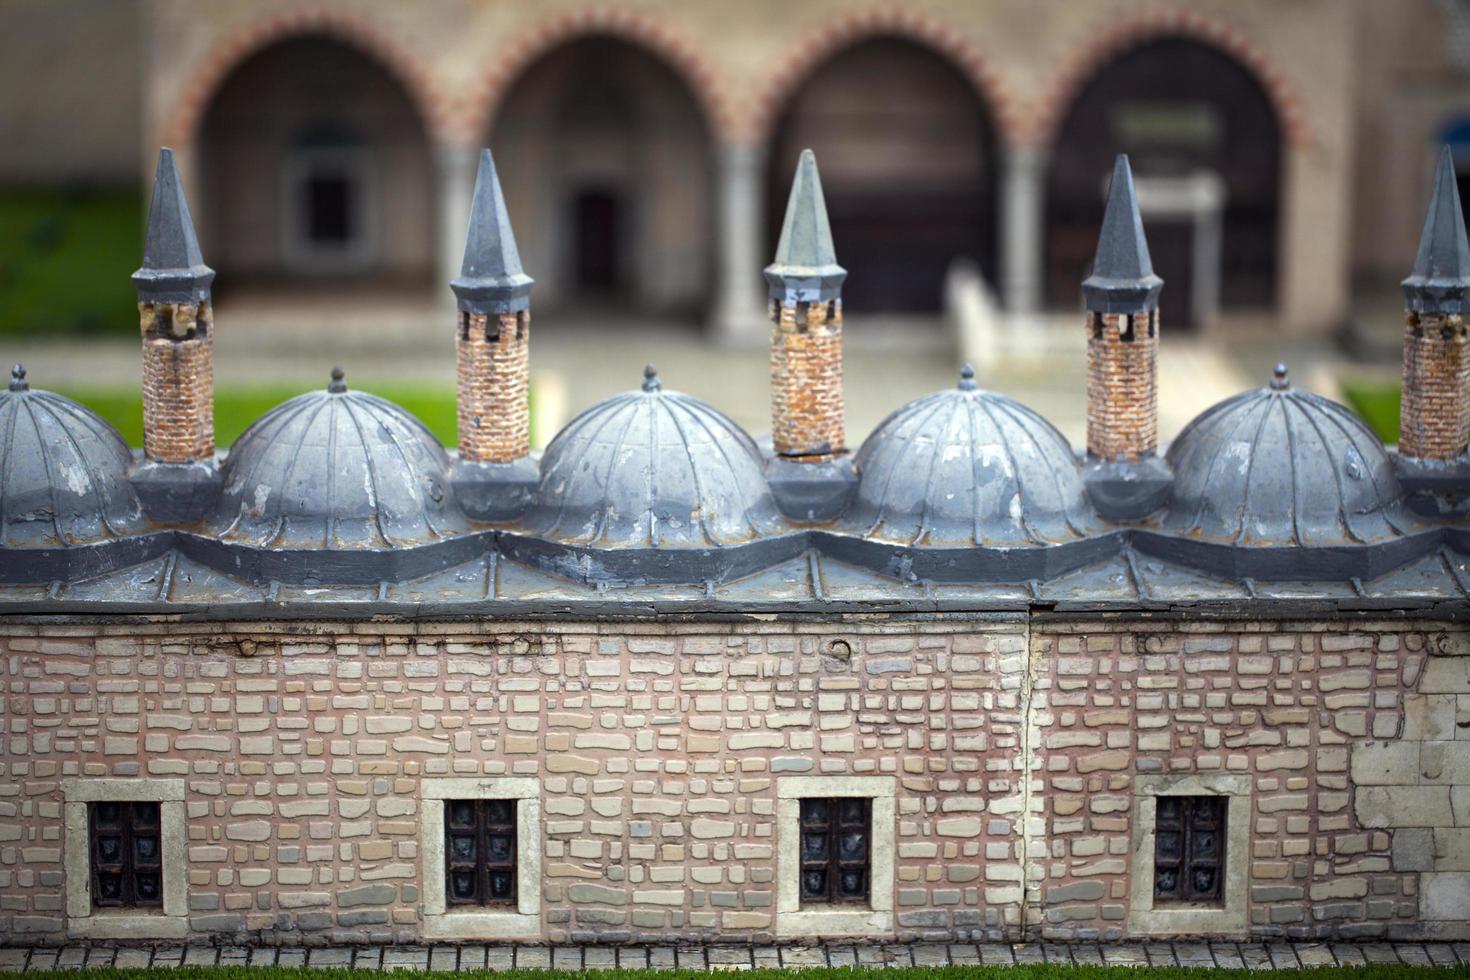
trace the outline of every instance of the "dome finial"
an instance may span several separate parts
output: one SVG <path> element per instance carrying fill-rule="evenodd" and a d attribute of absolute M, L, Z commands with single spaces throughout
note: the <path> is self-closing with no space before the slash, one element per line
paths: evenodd
<path fill-rule="evenodd" d="M 1290 383 L 1287 365 L 1283 362 L 1278 362 L 1275 366 L 1270 384 L 1271 389 L 1276 390 L 1286 390 L 1290 388 Z"/>
<path fill-rule="evenodd" d="M 347 386 L 345 380 L 345 370 L 339 365 L 332 367 L 330 375 L 330 380 L 327 390 L 331 393 L 343 393 L 347 391 Z"/>
<path fill-rule="evenodd" d="M 978 386 L 975 381 L 975 372 L 972 365 L 967 362 L 962 366 L 960 374 L 960 379 L 957 386 L 960 391 L 971 391 L 976 390 Z"/>
<path fill-rule="evenodd" d="M 16 363 L 13 367 L 11 373 L 11 379 L 9 385 L 9 390 L 14 391 L 25 391 L 30 388 L 26 379 L 26 370 L 21 363 Z"/>
<path fill-rule="evenodd" d="M 643 374 L 642 390 L 646 392 L 656 392 L 660 391 L 662 386 L 657 376 L 657 372 L 653 364 L 649 363 L 645 367 Z"/>

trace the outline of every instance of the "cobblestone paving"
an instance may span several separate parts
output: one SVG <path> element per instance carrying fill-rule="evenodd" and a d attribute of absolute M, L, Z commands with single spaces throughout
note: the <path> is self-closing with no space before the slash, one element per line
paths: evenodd
<path fill-rule="evenodd" d="M 500 946 L 470 945 L 329 947 L 158 946 L 154 947 L 73 946 L 0 949 L 0 972 L 41 972 L 54 969 L 172 967 L 183 965 L 294 966 L 424 971 L 530 968 L 566 970 L 628 968 L 737 970 L 761 967 L 1003 965 L 1026 963 L 1133 966 L 1193 966 L 1264 970 L 1384 963 L 1470 968 L 1470 943 L 1186 943 L 1156 942 L 1128 944 L 1067 943 L 774 946 Z"/>

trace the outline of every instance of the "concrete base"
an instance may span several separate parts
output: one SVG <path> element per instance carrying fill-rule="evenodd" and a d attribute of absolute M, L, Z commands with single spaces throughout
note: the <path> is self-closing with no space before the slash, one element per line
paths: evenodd
<path fill-rule="evenodd" d="M 476 462 L 453 458 L 449 472 L 449 480 L 457 501 L 466 515 L 475 520 L 493 523 L 510 521 L 522 515 L 529 508 L 540 480 L 539 464 L 530 455 L 508 463 Z"/>
<path fill-rule="evenodd" d="M 766 475 L 776 504 L 784 516 L 793 521 L 820 523 L 835 520 L 848 507 L 857 489 L 858 479 L 850 453 L 819 462 L 808 462 L 772 455 L 767 456 Z"/>
<path fill-rule="evenodd" d="M 222 480 L 218 459 L 193 463 L 163 463 L 140 458 L 131 472 L 129 479 L 147 515 L 159 523 L 196 523 L 215 507 L 221 494 Z"/>
<path fill-rule="evenodd" d="M 1090 500 L 1101 517 L 1114 521 L 1142 520 L 1158 510 L 1165 504 L 1172 482 L 1172 474 L 1164 461 L 1156 455 L 1133 462 L 1102 461 L 1089 456 L 1084 466 L 1084 480 Z"/>
<path fill-rule="evenodd" d="M 1470 453 L 1454 461 L 1421 460 L 1397 455 L 1393 457 L 1395 469 L 1405 494 L 1405 502 L 1413 511 L 1424 516 L 1439 519 L 1470 514 Z"/>

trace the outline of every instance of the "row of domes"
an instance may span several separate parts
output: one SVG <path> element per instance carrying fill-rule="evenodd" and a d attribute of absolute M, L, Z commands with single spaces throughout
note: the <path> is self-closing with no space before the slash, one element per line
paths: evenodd
<path fill-rule="evenodd" d="M 641 388 L 600 402 L 575 417 L 545 449 L 534 504 L 514 529 L 546 540 L 589 549 L 692 549 L 730 547 L 793 530 L 774 504 L 757 443 L 728 417 L 700 400 L 663 388 L 650 367 Z M 373 395 L 347 389 L 339 368 L 327 388 L 289 399 L 252 425 L 236 442 L 223 465 L 223 493 L 204 529 L 219 540 L 264 549 L 392 549 L 426 544 L 472 530 L 449 489 L 450 457 L 425 426 L 402 408 Z M 854 460 L 860 476 L 856 497 L 833 530 L 876 542 L 915 548 L 1029 548 L 1070 542 L 1108 529 L 1089 504 L 1077 456 L 1061 433 L 1025 405 L 977 386 L 967 366 L 957 387 L 914 400 L 889 416 L 866 440 Z M 1385 448 L 1357 416 L 1334 402 L 1290 388 L 1281 367 L 1273 383 L 1211 407 L 1181 433 L 1167 456 L 1175 478 L 1161 527 L 1184 537 L 1244 546 L 1322 546 L 1380 542 L 1403 533 L 1409 522 L 1400 507 L 1401 493 Z M 91 411 L 59 395 L 30 389 L 19 365 L 0 401 L 0 548 L 53 548 L 86 545 L 137 534 L 150 528 L 127 476 L 133 458 L 119 434 Z"/>

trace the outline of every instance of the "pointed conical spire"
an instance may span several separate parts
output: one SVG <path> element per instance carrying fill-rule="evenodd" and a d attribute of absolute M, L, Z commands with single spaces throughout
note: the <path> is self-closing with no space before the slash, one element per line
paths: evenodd
<path fill-rule="evenodd" d="M 141 300 L 158 303 L 192 303 L 208 298 L 214 271 L 204 264 L 195 229 L 172 150 L 167 147 L 160 149 L 148 222 L 142 267 L 132 276 Z"/>
<path fill-rule="evenodd" d="M 461 274 L 451 282 L 461 310 L 474 313 L 489 314 L 508 313 L 527 309 L 533 279 L 524 273 L 494 162 L 489 149 L 483 149 L 479 160 Z"/>
<path fill-rule="evenodd" d="M 1402 284 L 1405 293 L 1407 309 L 1414 312 L 1459 314 L 1470 311 L 1470 252 L 1451 150 L 1445 145 L 1441 154 L 1412 273 Z"/>
<path fill-rule="evenodd" d="M 1092 274 L 1082 283 L 1087 308 L 1091 313 L 1136 314 L 1148 312 L 1155 308 L 1164 281 L 1154 274 L 1137 202 L 1135 187 L 1127 156 L 1119 155 L 1116 160 L 1108 194 L 1100 237 Z"/>
<path fill-rule="evenodd" d="M 820 302 L 838 298 L 847 271 L 837 264 L 829 220 L 814 154 L 809 148 L 801 153 L 791 191 L 774 260 L 765 270 L 771 298 L 790 305 L 799 302 Z"/>

